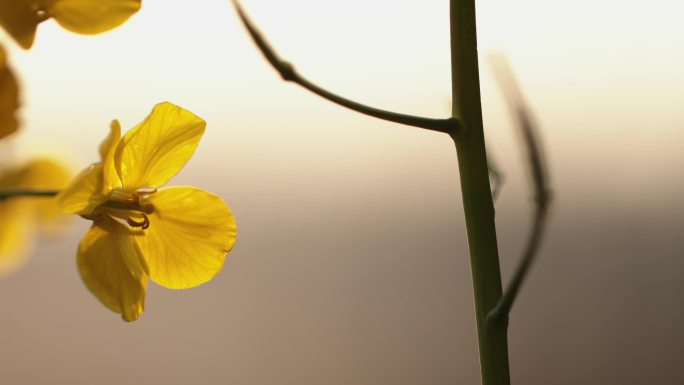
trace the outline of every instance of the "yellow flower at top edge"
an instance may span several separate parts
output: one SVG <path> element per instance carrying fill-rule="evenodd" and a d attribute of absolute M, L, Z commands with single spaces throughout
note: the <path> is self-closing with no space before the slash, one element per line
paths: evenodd
<path fill-rule="evenodd" d="M 18 128 L 18 121 L 16 114 L 19 107 L 19 89 L 17 81 L 7 62 L 7 57 L 2 46 L 0 46 L 0 139 L 1 139 L 15 132 Z"/>
<path fill-rule="evenodd" d="M 24 263 L 33 245 L 35 232 L 50 235 L 57 233 L 63 223 L 64 215 L 56 210 L 51 199 L 46 197 L 13 197 L 0 200 L 0 276 L 4 276 L 14 271 Z M 69 174 L 64 167 L 52 160 L 46 159 L 35 159 L 21 166 L 3 169 L 0 175 L 0 189 L 5 190 L 21 189 L 42 190 L 57 190 L 65 187 L 69 180 Z"/>
<path fill-rule="evenodd" d="M 0 24 L 17 42 L 21 46 L 26 49 L 32 46 L 38 24 L 46 19 L 53 18 L 65 29 L 82 34 L 98 34 L 114 28 L 122 24 L 141 7 L 141 0 L 0 0 Z"/>
<path fill-rule="evenodd" d="M 205 122 L 194 114 L 165 101 L 157 105 L 145 119 L 122 138 L 118 121 L 112 121 L 110 134 L 100 146 L 101 162 L 92 165 L 81 173 L 71 184 L 57 196 L 57 204 L 64 211 L 77 214 L 94 222 L 78 247 L 78 268 L 87 287 L 106 306 L 127 321 L 135 321 L 143 311 L 148 277 L 161 286 L 174 289 L 190 288 L 209 281 L 221 270 L 227 253 L 232 249 L 236 239 L 236 224 L 230 209 L 218 196 L 194 187 L 161 187 L 179 171 L 193 154 L 205 129 Z"/>

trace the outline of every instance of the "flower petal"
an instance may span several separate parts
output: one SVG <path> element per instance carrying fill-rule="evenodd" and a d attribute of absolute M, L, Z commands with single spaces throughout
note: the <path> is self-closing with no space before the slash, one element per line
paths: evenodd
<path fill-rule="evenodd" d="M 59 209 L 67 213 L 88 215 L 99 205 L 105 202 L 112 189 L 120 186 L 121 182 L 116 165 L 116 151 L 121 140 L 121 130 L 119 122 L 115 120 L 110 124 L 110 133 L 100 145 L 99 150 L 101 162 L 92 165 L 77 176 L 68 187 L 60 192 L 56 198 L 56 203 Z"/>
<path fill-rule="evenodd" d="M 68 184 L 69 176 L 65 168 L 60 164 L 52 159 L 44 158 L 33 159 L 20 169 L 20 182 L 16 187 L 41 190 L 48 189 L 59 189 L 63 188 Z"/>
<path fill-rule="evenodd" d="M 25 198 L 13 198 L 0 201 L 0 276 L 6 275 L 14 271 L 23 264 L 26 259 L 31 244 L 30 240 L 31 236 L 31 214 L 29 211 L 30 205 Z M 5 170 L 0 176 L 0 188 L 16 188 L 21 186 L 23 177 L 23 172 L 21 168 Z"/>
<path fill-rule="evenodd" d="M 161 286 L 174 289 L 194 287 L 210 280 L 220 271 L 224 263 L 226 254 L 232 249 L 236 239 L 236 223 L 230 210 L 220 197 L 200 189 L 192 187 L 172 187 L 161 189 L 148 200 L 154 207 L 154 212 L 150 216 L 150 226 L 142 237 L 135 237 L 149 268 L 150 278 Z"/>
<path fill-rule="evenodd" d="M 47 12 L 51 16 L 64 28 L 73 32 L 84 34 L 96 34 L 104 32 L 114 28 L 122 24 L 131 16 L 138 11 L 141 5 L 141 0 L 53 0 L 49 6 Z"/>
<path fill-rule="evenodd" d="M 115 155 L 118 145 L 121 139 L 121 128 L 119 122 L 116 120 L 112 120 L 110 127 L 110 134 L 100 145 L 99 150 L 103 166 L 103 180 L 101 193 L 105 195 L 109 194 L 112 190 L 121 186 L 121 179 L 116 168 Z"/>
<path fill-rule="evenodd" d="M 39 18 L 36 12 L 32 9 L 33 5 L 28 1 L 6 0 L 0 0 L 0 24 L 16 41 L 23 49 L 29 49 L 33 43 L 37 26 L 39 22 Z"/>
<path fill-rule="evenodd" d="M 125 135 L 119 149 L 119 175 L 121 175 L 124 189 L 135 189 L 147 187 L 158 187 L 164 184 L 182 168 L 194 152 L 204 131 L 206 125 L 205 121 L 190 112 L 168 102 L 164 102 L 156 105 L 152 111 L 144 120 Z"/>
<path fill-rule="evenodd" d="M 67 188 L 63 190 L 56 196 L 55 202 L 58 208 L 66 213 L 86 215 L 91 213 L 97 206 L 106 201 L 107 197 L 101 194 L 103 181 L 103 167 L 100 163 L 92 165 L 80 173 Z"/>
<path fill-rule="evenodd" d="M 31 244 L 30 240 L 32 235 L 31 224 L 31 214 L 26 210 L 28 202 L 11 199 L 0 202 L 0 238 L 0 277 L 5 276 L 15 271 L 24 264 L 28 255 Z"/>
<path fill-rule="evenodd" d="M 111 151 L 115 150 L 120 140 L 121 134 L 121 129 L 120 124 L 117 120 L 113 120 L 110 124 L 110 132 L 108 136 L 100 143 L 98 150 L 100 157 L 100 159 L 103 163 L 106 157 Z"/>
<path fill-rule="evenodd" d="M 6 55 L 4 49 L 0 48 L 0 139 L 16 131 L 19 124 L 16 113 L 20 105 L 19 100 L 19 89 L 17 81 L 12 71 L 8 68 Z"/>
<path fill-rule="evenodd" d="M 82 278 L 89 290 L 107 307 L 114 312 L 122 314 L 123 319 L 130 322 L 136 320 L 144 310 L 144 306 L 147 283 L 147 276 L 144 272 L 141 262 L 140 254 L 136 247 L 132 236 L 126 233 L 122 226 L 110 219 L 105 219 L 97 223 L 88 231 L 79 245 L 77 262 Z"/>
<path fill-rule="evenodd" d="M 21 169 L 21 188 L 44 190 L 62 189 L 68 184 L 70 176 L 68 171 L 60 164 L 54 160 L 37 158 L 33 160 Z M 24 197 L 22 198 L 14 198 L 27 201 L 31 206 L 27 209 L 33 213 L 41 232 L 51 235 L 57 234 L 61 231 L 65 217 L 61 211 L 55 206 L 54 200 L 43 197 Z"/>
<path fill-rule="evenodd" d="M 38 225 L 40 231 L 54 236 L 62 227 L 64 216 L 56 210 L 51 199 L 43 197 L 15 197 L 7 200 L 0 200 L 0 276 L 10 273 L 22 265 L 30 251 L 32 242 L 32 236 L 37 232 L 33 229 Z M 62 189 L 68 180 L 68 175 L 65 169 L 54 161 L 46 159 L 36 159 L 23 166 L 5 171 L 0 177 L 0 189 L 6 188 L 13 189 Z"/>

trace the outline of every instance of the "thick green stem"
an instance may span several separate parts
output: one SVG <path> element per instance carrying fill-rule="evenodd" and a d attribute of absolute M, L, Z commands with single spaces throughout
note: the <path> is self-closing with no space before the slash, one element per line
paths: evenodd
<path fill-rule="evenodd" d="M 474 0 L 450 0 L 452 87 L 452 115 L 461 122 L 462 130 L 453 137 L 456 144 L 472 271 L 482 383 L 484 385 L 510 385 L 507 339 L 507 322 L 486 323 L 487 314 L 496 306 L 502 295 L 502 288 L 494 216 L 494 211 L 489 179 L 483 129 L 479 82 L 476 30 L 475 7 Z"/>

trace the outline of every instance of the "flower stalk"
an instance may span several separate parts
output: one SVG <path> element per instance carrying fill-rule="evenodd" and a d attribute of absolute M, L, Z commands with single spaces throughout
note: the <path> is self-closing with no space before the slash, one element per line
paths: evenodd
<path fill-rule="evenodd" d="M 57 195 L 60 190 L 45 190 L 23 189 L 2 189 L 0 192 L 0 201 L 11 198 L 22 197 L 53 197 Z"/>

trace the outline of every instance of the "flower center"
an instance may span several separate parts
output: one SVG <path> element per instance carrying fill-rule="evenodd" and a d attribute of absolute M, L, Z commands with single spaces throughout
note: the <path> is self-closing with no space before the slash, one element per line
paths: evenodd
<path fill-rule="evenodd" d="M 134 229 L 138 228 L 145 230 L 149 228 L 150 222 L 148 215 L 154 213 L 155 209 L 153 205 L 148 202 L 149 197 L 156 193 L 157 189 L 151 189 L 146 188 L 139 189 L 134 192 L 125 191 L 118 189 L 112 191 L 108 200 L 96 209 L 92 219 L 97 221 L 103 214 L 130 228 Z"/>

